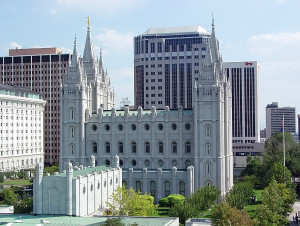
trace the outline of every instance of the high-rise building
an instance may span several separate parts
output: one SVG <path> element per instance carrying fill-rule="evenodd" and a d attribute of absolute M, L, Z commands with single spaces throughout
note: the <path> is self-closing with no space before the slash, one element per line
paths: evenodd
<path fill-rule="evenodd" d="M 59 144 L 60 142 L 60 128 L 59 117 L 60 113 L 59 102 L 60 100 L 59 95 L 60 95 L 59 91 L 61 83 L 63 80 L 63 75 L 66 74 L 71 58 L 71 54 L 62 54 L 60 50 L 56 48 L 34 48 L 32 49 L 17 49 L 9 50 L 9 56 L 4 57 L 0 57 L 0 84 L 2 84 L 27 88 L 35 92 L 41 93 L 46 101 L 44 116 L 44 146 L 45 158 L 44 160 L 46 164 L 51 164 L 58 163 L 60 148 Z"/>
<path fill-rule="evenodd" d="M 150 193 L 157 200 L 170 194 L 180 194 L 188 196 L 200 187 L 207 185 L 216 185 L 224 195 L 231 188 L 233 184 L 232 136 L 231 125 L 231 91 L 230 86 L 222 66 L 222 58 L 219 52 L 217 41 L 214 35 L 215 31 L 213 26 L 211 35 L 203 47 L 205 51 L 200 53 L 203 58 L 198 80 L 194 80 L 191 89 L 193 100 L 190 104 L 194 109 L 185 109 L 181 107 L 172 110 L 167 106 L 151 107 L 151 110 L 145 110 L 140 106 L 135 110 L 131 110 L 127 107 L 117 112 L 113 105 L 104 104 L 101 98 L 97 102 L 97 98 L 102 93 L 111 94 L 104 88 L 108 87 L 108 83 L 97 85 L 103 76 L 99 75 L 97 70 L 98 66 L 94 60 L 92 54 L 83 55 L 83 61 L 73 56 L 72 63 L 61 87 L 61 120 L 63 132 L 61 134 L 61 144 L 60 171 L 65 170 L 68 162 L 76 166 L 88 166 L 90 156 L 94 155 L 96 165 L 110 165 L 118 154 L 119 162 L 122 169 L 123 184 L 145 193 Z M 91 42 L 86 42 L 85 49 L 92 50 Z M 192 52 L 193 43 L 189 47 L 184 44 L 184 49 L 189 48 Z M 90 38 L 90 32 L 88 27 L 87 41 Z M 181 54 L 178 46 L 175 54 Z M 85 67 L 95 69 L 88 71 Z M 194 63 L 193 59 L 188 59 L 192 62 L 186 64 Z M 193 48 L 193 54 L 189 51 L 194 57 L 195 51 Z M 73 51 L 76 52 L 76 44 Z M 174 72 L 174 77 L 178 77 Z M 174 107 L 178 105 L 174 102 Z M 90 73 L 82 73 L 86 71 Z"/>
<path fill-rule="evenodd" d="M 41 94 L 33 92 L 31 90 L 13 86 L 9 86 L 0 84 L 0 161 L 0 171 L 9 171 L 30 170 L 34 168 L 37 163 L 44 163 L 44 148 L 43 144 L 44 138 L 43 134 L 44 122 L 44 108 L 45 102 L 42 98 Z"/>
<path fill-rule="evenodd" d="M 260 126 L 258 88 L 258 75 L 259 67 L 256 61 L 249 61 L 247 62 L 227 62 L 223 63 L 224 69 L 227 76 L 230 81 L 231 85 L 232 93 L 232 133 L 233 143 L 249 143 L 260 142 Z"/>
<path fill-rule="evenodd" d="M 199 78 L 203 60 L 205 55 L 206 46 L 212 34 L 200 26 L 190 26 L 186 27 L 151 28 L 141 35 L 134 37 L 134 96 L 135 108 L 142 107 L 149 110 L 153 106 L 161 109 L 168 105 L 171 109 L 178 109 L 181 105 L 184 109 L 193 107 L 193 90 L 194 80 Z M 218 42 L 216 38 L 216 47 L 218 50 Z"/>
<path fill-rule="evenodd" d="M 278 102 L 272 102 L 272 104 L 268 104 L 266 108 L 266 138 L 272 137 L 273 133 L 280 132 L 283 130 L 283 124 L 284 126 L 284 130 L 285 132 L 289 132 L 295 134 L 296 130 L 295 131 L 296 125 L 296 117 L 295 108 L 293 107 L 283 107 L 279 108 L 278 106 Z"/>

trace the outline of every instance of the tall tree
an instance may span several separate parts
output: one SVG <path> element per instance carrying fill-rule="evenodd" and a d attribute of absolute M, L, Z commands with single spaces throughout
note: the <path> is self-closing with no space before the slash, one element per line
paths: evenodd
<path fill-rule="evenodd" d="M 238 226 L 242 225 L 245 226 L 252 226 L 254 223 L 249 216 L 248 213 L 242 210 L 239 210 L 235 208 L 230 206 L 227 202 L 222 202 L 217 205 L 213 211 L 212 216 L 212 223 L 213 225 L 222 226 L 229 226 L 227 225 Z"/>
<path fill-rule="evenodd" d="M 286 225 L 288 221 L 287 218 L 288 213 L 292 210 L 292 206 L 296 199 L 296 194 L 294 190 L 290 188 L 287 188 L 285 184 L 279 184 L 273 179 L 269 184 L 269 186 L 265 188 L 262 194 L 263 199 L 262 204 L 257 207 L 255 211 L 256 215 L 255 220 L 257 225 Z"/>
<path fill-rule="evenodd" d="M 117 215 L 122 216 L 120 215 L 135 216 L 143 216 L 152 215 L 154 211 L 155 206 L 153 203 L 154 200 L 152 196 L 148 195 L 142 195 L 140 191 L 135 192 L 135 190 L 131 188 L 126 190 L 125 186 L 121 186 L 123 187 L 118 187 L 115 192 L 111 195 L 110 200 L 107 204 L 109 208 L 112 215 Z"/>

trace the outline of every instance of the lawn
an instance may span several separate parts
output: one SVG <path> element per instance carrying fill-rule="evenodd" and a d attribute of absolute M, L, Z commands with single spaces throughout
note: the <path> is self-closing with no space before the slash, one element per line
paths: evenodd
<path fill-rule="evenodd" d="M 22 179 L 19 179 L 15 180 L 7 180 L 2 183 L 0 183 L 0 185 L 17 185 L 22 186 L 31 185 L 33 184 L 29 181 L 31 180 Z"/>
<path fill-rule="evenodd" d="M 264 190 L 255 190 L 254 193 L 255 197 L 256 195 L 257 201 L 255 202 L 253 202 L 246 206 L 244 209 L 245 210 L 248 212 L 250 217 L 253 218 L 255 215 L 254 211 L 257 206 L 262 203 L 262 191 Z"/>

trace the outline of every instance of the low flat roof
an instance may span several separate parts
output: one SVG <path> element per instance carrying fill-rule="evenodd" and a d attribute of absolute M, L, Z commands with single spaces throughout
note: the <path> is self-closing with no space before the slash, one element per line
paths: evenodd
<path fill-rule="evenodd" d="M 0 225 L 10 223 L 17 223 L 17 225 L 41 225 L 41 220 L 47 221 L 52 225 L 91 225 L 102 223 L 107 220 L 108 217 L 78 217 L 69 216 L 55 215 L 24 215 L 20 214 L 6 215 L 0 215 Z M 176 218 L 160 217 L 121 217 L 122 221 L 127 225 L 130 225 L 136 223 L 140 226 L 146 226 L 151 225 L 160 226 L 169 225 L 170 221 L 176 220 Z M 23 221 L 19 223 L 16 222 Z"/>
<path fill-rule="evenodd" d="M 112 167 L 103 165 L 104 166 L 98 166 L 91 168 L 93 167 L 88 167 L 84 169 L 73 170 L 73 177 L 82 176 L 89 174 L 91 174 L 95 172 L 99 172 L 104 171 L 110 169 L 112 169 Z M 51 175 L 54 176 L 58 176 L 65 177 L 66 175 L 66 173 L 62 173 L 55 175 Z"/>
<path fill-rule="evenodd" d="M 209 34 L 209 32 L 207 30 L 200 26 L 180 26 L 176 27 L 172 27 L 154 28 L 150 28 L 142 35 L 162 35 L 173 34 L 171 35 L 186 33 L 200 33 Z"/>

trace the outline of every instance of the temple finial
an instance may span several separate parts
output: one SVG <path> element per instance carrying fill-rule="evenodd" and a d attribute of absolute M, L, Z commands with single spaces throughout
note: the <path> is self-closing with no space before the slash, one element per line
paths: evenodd
<path fill-rule="evenodd" d="M 87 22 L 88 26 L 87 27 L 89 31 L 90 29 L 90 17 L 88 15 L 87 20 Z"/>
<path fill-rule="evenodd" d="M 212 28 L 214 29 L 215 28 L 214 21 L 214 14 L 212 12 Z"/>
<path fill-rule="evenodd" d="M 76 33 L 75 32 L 74 45 L 77 45 Z"/>

